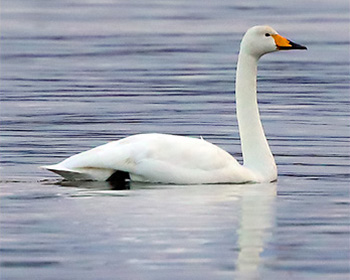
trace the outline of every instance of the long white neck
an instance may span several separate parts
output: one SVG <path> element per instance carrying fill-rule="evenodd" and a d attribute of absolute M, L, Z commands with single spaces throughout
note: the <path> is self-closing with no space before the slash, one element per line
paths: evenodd
<path fill-rule="evenodd" d="M 237 116 L 241 141 L 242 152 L 243 154 L 244 166 L 250 169 L 259 176 L 263 176 L 263 180 L 272 181 L 277 178 L 277 170 L 275 162 L 267 141 L 260 118 L 257 100 L 257 89 L 256 85 L 257 73 L 257 68 L 258 58 L 243 52 L 241 52 L 238 59 L 236 78 L 236 96 Z"/>

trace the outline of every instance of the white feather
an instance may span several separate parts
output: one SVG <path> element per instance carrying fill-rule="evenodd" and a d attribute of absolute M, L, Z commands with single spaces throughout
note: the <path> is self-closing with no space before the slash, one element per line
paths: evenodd
<path fill-rule="evenodd" d="M 159 134 L 139 134 L 105 144 L 73 156 L 56 165 L 43 167 L 57 173 L 68 179 L 79 179 L 106 180 L 117 170 L 129 172 L 132 180 L 137 181 L 164 182 L 178 184 L 216 183 L 256 181 L 254 174 L 238 163 L 232 156 L 222 149 L 204 140 L 193 138 L 173 135 Z"/>

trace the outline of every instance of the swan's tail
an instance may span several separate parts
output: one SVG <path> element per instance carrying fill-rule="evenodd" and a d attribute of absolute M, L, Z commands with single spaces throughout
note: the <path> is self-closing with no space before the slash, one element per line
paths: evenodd
<path fill-rule="evenodd" d="M 65 168 L 58 164 L 54 165 L 52 165 L 42 166 L 39 168 L 51 171 L 63 177 L 68 180 L 83 180 L 92 179 L 90 178 L 86 178 L 86 176 L 80 172 L 75 170 Z"/>
<path fill-rule="evenodd" d="M 96 168 L 90 167 L 80 168 L 70 169 L 65 167 L 60 164 L 54 164 L 56 165 L 41 166 L 40 168 L 48 170 L 53 172 L 61 176 L 70 181 L 89 180 L 95 180 L 102 181 L 106 180 L 113 174 L 115 170 L 110 169 Z"/>

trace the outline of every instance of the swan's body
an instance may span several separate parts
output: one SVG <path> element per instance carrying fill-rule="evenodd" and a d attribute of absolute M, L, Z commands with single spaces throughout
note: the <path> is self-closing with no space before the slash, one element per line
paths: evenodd
<path fill-rule="evenodd" d="M 242 40 L 237 68 L 236 81 L 236 93 L 237 113 L 243 156 L 244 164 L 240 165 L 232 156 L 222 149 L 202 139 L 162 134 L 141 134 L 132 136 L 100 146 L 73 156 L 55 165 L 43 167 L 58 174 L 69 180 L 107 180 L 114 174 L 121 171 L 129 174 L 130 180 L 139 181 L 184 184 L 265 182 L 270 182 L 277 179 L 277 168 L 262 127 L 258 109 L 256 88 L 257 64 L 260 57 L 266 53 L 272 52 L 281 49 L 307 49 L 304 47 L 296 44 L 279 35 L 269 26 L 257 26 L 248 30 Z"/>
<path fill-rule="evenodd" d="M 163 182 L 181 184 L 215 183 L 253 181 L 257 181 L 256 176 L 249 170 L 237 162 L 232 156 L 222 149 L 204 140 L 200 139 L 181 136 L 161 134 L 139 134 L 122 139 L 118 141 L 114 141 L 87 151 L 77 154 L 54 166 L 47 167 L 47 169 L 55 171 L 68 179 L 78 179 L 106 180 L 117 170 L 128 172 L 131 180 L 138 181 Z"/>

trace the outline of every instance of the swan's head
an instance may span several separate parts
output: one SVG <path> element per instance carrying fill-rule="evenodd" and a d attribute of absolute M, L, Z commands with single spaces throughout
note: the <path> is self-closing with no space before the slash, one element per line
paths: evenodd
<path fill-rule="evenodd" d="M 258 58 L 267 53 L 268 53 L 280 50 L 299 49 L 307 49 L 306 47 L 295 43 L 278 34 L 274 29 L 268 26 L 254 26 L 247 31 L 243 38 L 241 42 L 241 52 L 254 56 Z"/>

